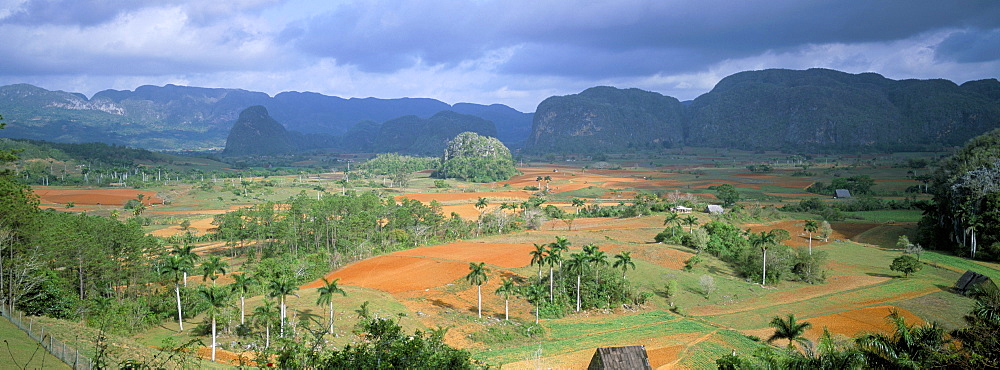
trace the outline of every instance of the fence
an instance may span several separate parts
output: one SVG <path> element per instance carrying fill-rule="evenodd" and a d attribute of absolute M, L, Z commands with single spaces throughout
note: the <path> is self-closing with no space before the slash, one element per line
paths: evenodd
<path fill-rule="evenodd" d="M 79 350 L 72 347 L 63 342 L 58 340 L 47 334 L 45 328 L 41 325 L 36 323 L 32 317 L 24 317 L 23 313 L 5 305 L 0 304 L 0 314 L 20 329 L 28 334 L 31 339 L 36 341 L 45 349 L 55 357 L 61 360 L 73 369 L 84 370 L 90 370 L 94 368 L 92 360 L 85 356 L 80 354 Z"/>

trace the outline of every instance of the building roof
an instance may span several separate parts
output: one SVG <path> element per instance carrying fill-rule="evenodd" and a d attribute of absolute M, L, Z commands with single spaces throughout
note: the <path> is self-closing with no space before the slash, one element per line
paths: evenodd
<path fill-rule="evenodd" d="M 847 189 L 836 189 L 835 192 L 835 198 L 851 198 L 851 194 L 849 190 Z"/>
<path fill-rule="evenodd" d="M 975 288 L 983 284 L 987 284 L 986 287 L 991 285 L 996 290 L 996 286 L 989 277 L 970 270 L 968 270 L 962 275 L 956 283 L 955 288 L 960 294 L 966 295 Z"/>
<path fill-rule="evenodd" d="M 718 205 L 708 205 L 706 208 L 706 212 L 713 214 L 723 214 L 725 211 L 722 206 Z"/>
<path fill-rule="evenodd" d="M 644 346 L 626 346 L 622 347 L 614 347 L 598 348 L 595 353 L 588 367 L 588 370 L 610 369 L 651 369 L 646 351 Z"/>

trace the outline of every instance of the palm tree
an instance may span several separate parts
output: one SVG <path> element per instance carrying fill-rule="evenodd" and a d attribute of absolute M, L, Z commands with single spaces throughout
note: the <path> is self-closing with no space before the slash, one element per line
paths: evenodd
<path fill-rule="evenodd" d="M 763 254 L 762 263 L 762 286 L 766 285 L 766 253 L 769 247 L 776 243 L 777 237 L 773 230 L 767 232 L 763 231 L 756 233 L 751 233 L 749 237 L 751 245 L 755 247 L 760 248 Z"/>
<path fill-rule="evenodd" d="M 183 246 L 175 245 L 171 253 L 178 256 L 187 264 L 189 268 L 193 268 L 194 264 L 200 257 L 195 253 L 193 251 L 194 246 L 189 244 L 185 242 Z M 187 286 L 187 270 L 185 270 L 183 274 L 183 283 L 186 288 Z"/>
<path fill-rule="evenodd" d="M 480 197 L 475 204 L 474 207 L 482 212 L 488 205 L 488 199 L 484 197 Z"/>
<path fill-rule="evenodd" d="M 258 282 L 246 273 L 234 275 L 234 283 L 230 285 L 234 293 L 239 294 L 241 303 L 240 307 L 241 317 L 241 325 L 245 325 L 245 297 L 250 291 Z"/>
<path fill-rule="evenodd" d="M 775 328 L 775 333 L 766 340 L 770 343 L 778 339 L 786 339 L 789 341 L 788 346 L 789 349 L 794 349 L 793 342 L 799 342 L 805 347 L 809 341 L 802 337 L 806 329 L 811 327 L 810 322 L 803 322 L 799 323 L 795 318 L 794 314 L 789 314 L 785 320 L 780 317 L 774 317 L 768 326 Z"/>
<path fill-rule="evenodd" d="M 219 256 L 211 256 L 208 260 L 202 263 L 201 268 L 203 275 L 203 281 L 210 279 L 213 281 L 213 286 L 216 286 L 216 281 L 220 274 L 225 275 L 229 266 L 226 262 L 222 261 Z"/>
<path fill-rule="evenodd" d="M 255 308 L 252 316 L 256 324 L 264 326 L 265 330 L 265 349 L 269 348 L 270 340 L 270 328 L 276 324 L 278 320 L 278 311 L 276 311 L 274 302 L 273 300 L 265 299 L 262 305 Z"/>
<path fill-rule="evenodd" d="M 499 295 L 504 297 L 505 301 L 505 320 L 509 322 L 509 299 L 511 295 L 516 293 L 517 288 L 512 279 L 504 279 L 499 287 L 495 290 L 495 294 Z"/>
<path fill-rule="evenodd" d="M 212 353 L 211 360 L 214 362 L 216 358 L 216 342 L 217 334 L 216 325 L 217 317 L 220 313 L 222 309 L 226 307 L 229 297 L 228 298 L 229 289 L 215 286 L 209 287 L 202 286 L 199 292 L 201 296 L 209 306 L 205 313 L 211 319 L 212 341 Z"/>
<path fill-rule="evenodd" d="M 809 254 L 812 255 L 812 242 L 813 238 L 812 237 L 813 233 L 819 229 L 819 224 L 814 220 L 806 220 L 804 226 L 804 230 L 809 233 L 809 239 L 808 244 L 809 250 Z"/>
<path fill-rule="evenodd" d="M 614 264 L 612 266 L 613 268 L 617 268 L 621 267 L 623 271 L 623 281 L 626 277 L 626 273 L 629 268 L 634 270 L 636 267 L 630 255 L 631 251 L 623 251 L 618 254 L 614 256 L 615 260 Z"/>
<path fill-rule="evenodd" d="M 561 257 L 558 253 L 554 253 L 551 248 L 545 258 L 545 262 L 549 267 L 550 276 L 549 293 L 550 302 L 554 302 L 553 289 L 554 291 L 554 265 L 561 265 L 562 261 Z"/>
<path fill-rule="evenodd" d="M 286 314 L 286 303 L 285 296 L 292 295 L 298 296 L 294 293 L 298 288 L 290 280 L 280 277 L 269 282 L 269 296 L 279 298 L 280 308 L 280 336 L 283 337 L 284 331 L 284 325 Z"/>
<path fill-rule="evenodd" d="M 677 223 L 679 227 L 680 225 L 681 219 L 679 215 L 677 213 L 671 212 L 666 215 L 663 225 L 665 226 L 671 223 Z M 674 237 L 674 230 L 672 227 L 671 232 L 671 237 Z"/>
<path fill-rule="evenodd" d="M 318 288 L 319 296 L 317 301 L 317 305 L 328 304 L 329 306 L 329 332 L 334 334 L 334 316 L 332 296 L 337 293 L 342 294 L 342 296 L 346 296 L 346 292 L 338 287 L 339 278 L 329 281 L 325 277 L 322 279 L 325 285 Z"/>
<path fill-rule="evenodd" d="M 178 255 L 170 255 L 165 257 L 163 263 L 158 266 L 159 273 L 162 275 L 168 275 L 170 279 L 174 281 L 177 306 L 177 314 L 179 326 L 180 327 L 179 331 L 183 331 L 182 308 L 179 290 L 181 285 L 181 281 L 186 274 L 188 267 L 188 265 L 184 259 Z"/>
<path fill-rule="evenodd" d="M 550 250 L 554 251 L 556 255 L 561 255 L 562 252 L 568 251 L 569 247 L 572 243 L 568 241 L 568 239 L 564 237 L 560 236 L 556 236 L 556 241 L 549 244 Z M 560 262 L 560 271 L 563 265 Z"/>
<path fill-rule="evenodd" d="M 682 219 L 684 223 L 688 225 L 689 227 L 689 233 L 693 233 L 693 226 L 698 224 L 699 222 L 697 218 L 692 215 L 690 215 Z"/>
<path fill-rule="evenodd" d="M 946 337 L 944 331 L 934 323 L 921 326 L 911 326 L 906 324 L 905 320 L 896 309 L 892 309 L 887 319 L 894 327 L 894 333 L 863 334 L 855 339 L 855 344 L 865 357 L 867 361 L 867 366 L 874 368 L 931 368 L 933 364 L 933 358 L 937 356 L 947 357 L 950 350 L 950 345 L 951 340 Z"/>
<path fill-rule="evenodd" d="M 566 264 L 567 271 L 571 273 L 576 274 L 577 278 L 576 287 L 576 295 L 577 301 L 576 308 L 576 312 L 581 311 L 581 277 L 587 267 L 589 260 L 585 254 L 581 253 L 572 253 Z"/>
<path fill-rule="evenodd" d="M 599 285 L 599 274 L 601 267 L 606 266 L 609 264 L 606 253 L 599 250 L 595 250 L 591 255 L 587 256 L 589 261 L 589 262 L 593 264 L 595 278 L 595 282 Z"/>
<path fill-rule="evenodd" d="M 480 319 L 482 317 L 481 310 L 482 301 L 481 294 L 481 285 L 488 281 L 488 274 L 489 270 L 485 268 L 485 262 L 475 263 L 470 263 L 469 267 L 470 271 L 464 278 L 471 284 L 477 286 L 478 298 L 478 315 Z"/>
<path fill-rule="evenodd" d="M 545 296 L 544 287 L 540 285 L 532 284 L 523 287 L 519 290 L 521 295 L 527 299 L 527 300 L 535 305 L 535 324 L 539 324 L 539 314 L 540 306 L 543 302 Z"/>
<path fill-rule="evenodd" d="M 572 206 L 576 208 L 576 213 L 579 214 L 580 210 L 580 208 L 584 206 L 586 202 L 586 200 L 578 198 L 573 198 L 571 202 L 572 202 Z"/>
<path fill-rule="evenodd" d="M 535 250 L 529 252 L 532 258 L 531 261 L 531 265 L 538 264 L 538 278 L 540 283 L 542 277 L 541 270 L 545 260 L 545 245 L 534 243 Z"/>

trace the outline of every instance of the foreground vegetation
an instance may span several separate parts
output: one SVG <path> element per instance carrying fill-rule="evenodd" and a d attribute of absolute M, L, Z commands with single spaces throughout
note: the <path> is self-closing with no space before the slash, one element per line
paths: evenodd
<path fill-rule="evenodd" d="M 646 157 L 639 172 L 636 157 L 618 157 L 569 167 L 536 162 L 541 169 L 521 168 L 526 174 L 515 181 L 483 185 L 417 173 L 430 165 L 418 159 L 382 157 L 365 165 L 355 164 L 354 172 L 308 176 L 304 173 L 239 179 L 239 171 L 224 182 L 198 176 L 145 182 L 162 194 L 176 194 L 171 205 L 146 205 L 140 198 L 115 218 L 110 209 L 37 211 L 37 200 L 11 171 L 0 181 L 6 234 L 1 273 L 5 296 L 24 311 L 64 319 L 50 324 L 91 326 L 98 334 L 170 349 L 207 347 L 215 341 L 216 361 L 289 367 L 370 366 L 372 362 L 428 366 L 547 363 L 549 366 L 574 366 L 593 354 L 593 346 L 647 344 L 662 364 L 702 367 L 738 349 L 736 358 L 726 358 L 733 366 L 794 366 L 799 357 L 812 360 L 823 356 L 795 353 L 754 340 L 778 311 L 810 322 L 854 308 L 892 305 L 924 317 L 959 317 L 976 303 L 936 287 L 949 287 L 966 268 L 996 276 L 995 267 L 937 252 L 917 253 L 900 235 L 915 237 L 913 218 L 902 219 L 895 212 L 912 212 L 931 196 L 906 190 L 921 183 L 908 174 L 906 157 L 846 161 L 815 157 L 810 176 L 796 175 L 805 156 L 770 158 L 756 153 L 721 154 L 687 149 L 690 153 Z M 434 256 L 434 262 L 472 264 L 467 275 L 426 291 L 387 292 L 334 279 L 320 280 L 329 272 L 368 258 L 461 239 L 486 246 L 534 245 L 532 253 L 519 253 L 517 267 L 459 256 Z M 808 184 L 833 178 L 868 176 L 873 182 L 869 195 L 852 200 L 821 199 L 807 192 Z M 576 181 L 590 171 L 631 180 L 631 189 Z M 471 192 L 464 200 L 419 202 L 402 196 L 413 193 Z M 946 341 L 963 340 L 958 328 L 979 332 L 994 324 L 943 323 Z M 905 255 L 919 257 L 921 270 L 890 270 L 891 261 Z M 993 364 L 987 356 L 949 356 L 947 361 L 921 364 Z M 721 216 L 699 212 L 715 198 L 734 204 Z M 676 182 L 675 191 L 645 185 L 658 177 Z M 746 175 L 746 166 L 766 159 L 771 170 Z M 179 227 L 174 236 L 148 237 L 151 228 Z M 223 213 L 178 215 L 189 208 L 210 207 Z M 191 222 L 212 218 L 211 232 L 199 232 Z M 694 214 L 672 214 L 675 205 L 695 208 Z M 478 194 L 522 191 L 525 198 Z M 862 234 L 844 234 L 858 225 L 868 227 Z M 671 167 L 701 159 L 701 167 Z M 391 256 L 415 259 L 416 250 Z M 139 361 L 153 361 L 155 354 L 135 356 Z M 393 178 L 391 171 L 405 173 L 405 182 Z M 945 245 L 923 244 L 924 249 L 947 249 Z"/>

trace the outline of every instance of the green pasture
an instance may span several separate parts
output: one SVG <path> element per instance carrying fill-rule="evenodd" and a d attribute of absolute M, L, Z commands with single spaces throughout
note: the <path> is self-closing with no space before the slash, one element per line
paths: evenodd
<path fill-rule="evenodd" d="M 13 368 L 42 369 L 68 369 L 69 367 L 48 352 L 37 342 L 29 338 L 27 334 L 19 329 L 13 324 L 5 318 L 0 318 L 0 338 L 2 338 L 3 348 L 0 352 L 0 362 L 4 363 Z"/>

